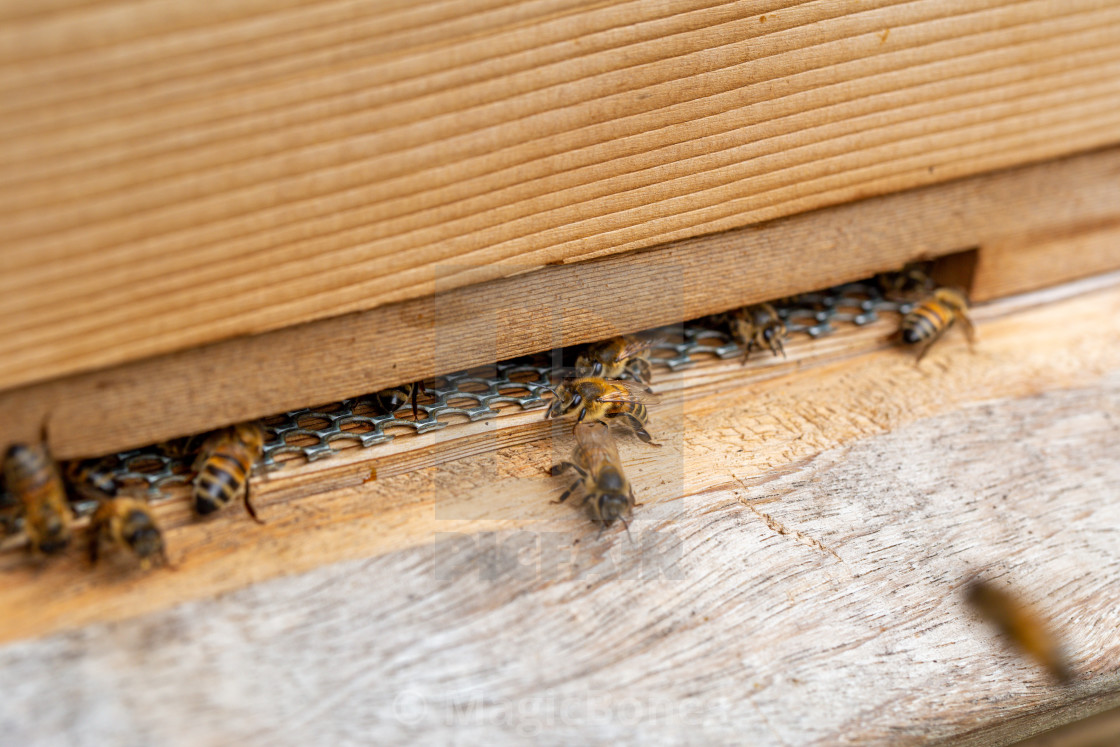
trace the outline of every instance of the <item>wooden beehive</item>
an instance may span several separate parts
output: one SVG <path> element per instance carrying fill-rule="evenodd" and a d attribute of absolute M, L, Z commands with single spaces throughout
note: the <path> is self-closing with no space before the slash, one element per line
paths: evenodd
<path fill-rule="evenodd" d="M 1108 2 L 598 3 L 571 2 L 357 3 L 332 0 L 173 4 L 135 0 L 13 0 L 0 9 L 0 258 L 0 441 L 48 440 L 59 459 L 99 456 L 523 355 L 634 332 L 869 277 L 921 259 L 972 293 L 982 341 L 973 355 L 954 335 L 919 368 L 889 341 L 895 320 L 789 346 L 789 359 L 715 362 L 658 378 L 664 450 L 622 443 L 642 503 L 633 543 L 598 531 L 571 507 L 548 505 L 560 490 L 544 471 L 571 443 L 533 411 L 515 412 L 280 471 L 255 483 L 265 527 L 235 513 L 196 523 L 183 496 L 158 506 L 178 570 L 141 575 L 121 564 L 90 571 L 76 554 L 41 566 L 16 553 L 0 554 L 0 665 L 26 685 L 0 712 L 28 740 L 71 730 L 113 738 L 103 716 L 128 703 L 127 727 L 156 741 L 407 739 L 513 740 L 535 728 L 559 741 L 746 739 L 766 743 L 943 739 L 1003 743 L 1120 703 L 1114 589 L 1120 573 L 1120 462 L 1115 453 L 1120 404 L 1120 120 L 1120 9 Z M 1068 626 L 1076 679 L 1064 690 L 1005 652 L 959 601 L 959 586 L 978 568 L 1006 577 Z M 52 689 L 83 709 L 24 722 L 10 713 Z M 568 700 L 584 705 L 583 718 L 555 715 Z M 631 724 L 621 711 L 628 697 L 642 708 Z"/>

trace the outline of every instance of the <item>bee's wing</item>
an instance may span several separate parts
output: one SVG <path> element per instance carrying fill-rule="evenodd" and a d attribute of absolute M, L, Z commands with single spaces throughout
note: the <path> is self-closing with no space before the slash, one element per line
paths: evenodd
<path fill-rule="evenodd" d="M 639 382 L 624 380 L 607 380 L 609 384 L 619 388 L 601 395 L 598 400 L 604 402 L 626 402 L 644 404 L 657 404 L 661 401 L 659 397 L 647 391 L 645 385 Z"/>
<path fill-rule="evenodd" d="M 635 337 L 627 337 L 617 357 L 620 360 L 640 355 L 648 351 L 655 345 L 662 341 L 661 338 Z"/>
<path fill-rule="evenodd" d="M 575 426 L 574 433 L 577 440 L 585 449 L 602 448 L 611 451 L 615 450 L 614 442 L 605 423 L 598 421 L 585 421 Z"/>

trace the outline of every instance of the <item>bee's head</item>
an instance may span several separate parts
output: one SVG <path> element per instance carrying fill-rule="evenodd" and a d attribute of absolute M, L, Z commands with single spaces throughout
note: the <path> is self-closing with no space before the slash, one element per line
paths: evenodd
<path fill-rule="evenodd" d="M 549 390 L 553 395 L 553 400 L 547 413 L 547 417 L 552 418 L 561 416 L 568 408 L 574 393 L 571 385 L 574 379 L 569 378 L 562 381 L 556 388 L 550 387 Z"/>
<path fill-rule="evenodd" d="M 609 526 L 616 520 L 622 518 L 628 513 L 629 501 L 627 494 L 620 492 L 605 492 L 599 495 L 597 504 L 598 518 L 605 526 Z"/>
<path fill-rule="evenodd" d="M 259 422 L 255 422 L 239 424 L 234 427 L 235 434 L 238 440 L 245 444 L 252 452 L 262 452 L 266 438 L 266 434 L 262 425 Z"/>
<path fill-rule="evenodd" d="M 32 451 L 31 447 L 23 443 L 17 443 L 10 446 L 6 453 L 5 460 L 24 460 L 30 455 Z"/>

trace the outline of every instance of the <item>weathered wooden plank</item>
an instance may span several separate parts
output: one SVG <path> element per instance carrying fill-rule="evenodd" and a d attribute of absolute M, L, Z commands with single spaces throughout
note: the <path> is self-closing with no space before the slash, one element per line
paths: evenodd
<path fill-rule="evenodd" d="M 0 443 L 37 438 L 45 419 L 51 422 L 52 447 L 62 457 L 102 454 L 243 420 L 367 393 L 382 387 L 532 352 L 608 337 L 872 275 L 914 259 L 936 257 L 968 247 L 994 245 L 1013 235 L 1025 245 L 1120 218 L 1120 150 L 1111 150 L 872 199 L 640 252 L 567 266 L 555 266 L 422 299 L 100 371 L 0 393 Z M 1028 273 L 1020 280 L 1035 288 L 1038 279 Z M 1076 257 L 1065 258 L 1070 269 L 1080 266 Z M 1013 292 L 1016 285 L 1003 283 L 1001 292 Z"/>
<path fill-rule="evenodd" d="M 458 430 L 450 429 L 306 467 L 255 484 L 256 501 L 268 525 L 256 526 L 239 510 L 206 522 L 191 522 L 184 497 L 160 508 L 177 571 L 142 576 L 125 565 L 89 572 L 77 553 L 40 568 L 13 552 L 0 556 L 0 641 L 43 634 L 53 630 L 158 611 L 174 604 L 225 592 L 278 575 L 303 572 L 329 563 L 424 548 L 438 532 L 542 531 L 567 533 L 592 547 L 611 547 L 616 540 L 594 541 L 595 530 L 570 507 L 547 504 L 559 491 L 543 470 L 570 449 L 561 429 L 557 442 L 515 435 L 541 416 L 530 412 Z M 822 454 L 935 417 L 964 413 L 979 403 L 1013 400 L 1065 389 L 1097 387 L 1120 371 L 1120 348 L 1101 341 L 1120 338 L 1120 287 L 1113 285 L 1032 309 L 1026 299 L 991 304 L 977 310 L 982 342 L 973 356 L 954 334 L 918 368 L 908 351 L 881 350 L 854 357 L 832 338 L 791 345 L 788 375 L 768 379 L 729 361 L 657 379 L 668 400 L 655 414 L 654 433 L 669 445 L 657 450 L 627 439 L 620 446 L 644 506 L 634 527 L 644 530 L 670 517 L 688 533 L 703 532 L 708 513 L 726 490 L 763 491 Z M 881 342 L 892 328 L 888 321 L 859 333 Z M 1060 462 L 1042 464 L 1030 489 L 1041 491 L 1048 466 L 1059 471 Z M 1100 469 L 1111 470 L 1114 462 L 1102 457 Z M 1102 399 L 1103 417 L 1111 417 L 1107 399 Z M 1071 325 L 1069 319 L 1092 320 L 1089 324 Z M 372 468 L 378 468 L 378 479 L 368 480 Z M 509 441 L 496 433 L 514 431 Z M 484 430 L 497 431 L 487 442 Z M 411 448 L 414 461 L 403 463 Z"/>
<path fill-rule="evenodd" d="M 378 3 L 236 0 L 216 9 L 126 0 L 12 5 L 0 34 L 0 227 L 4 236 L 0 285 L 0 387 L 7 388 L 429 295 L 436 287 L 459 287 L 562 261 L 646 247 L 866 197 L 1115 144 L 1120 127 L 1120 10 L 1109 0 L 787 2 L 585 3 L 569 0 Z"/>
<path fill-rule="evenodd" d="M 1085 387 L 1051 389 L 1071 382 L 1068 358 L 1093 347 L 1077 341 L 1051 352 L 1064 361 L 1051 368 L 1033 353 L 1013 355 L 1008 345 L 1025 337 L 991 324 L 976 362 L 955 345 L 920 372 L 897 356 L 877 355 L 864 366 L 838 366 L 830 380 L 816 375 L 819 397 L 799 400 L 805 381 L 752 392 L 739 408 L 699 413 L 686 406 L 684 454 L 634 460 L 645 505 L 635 519 L 633 544 L 619 530 L 600 537 L 585 522 L 559 520 L 574 511 L 543 502 L 556 488 L 539 475 L 541 450 L 524 466 L 524 451 L 459 465 L 452 483 L 430 489 L 422 503 L 425 530 L 414 548 L 337 564 L 119 623 L 103 624 L 0 648 L 0 669 L 9 683 L 0 710 L 7 736 L 21 743 L 53 738 L 174 744 L 343 742 L 505 744 L 536 736 L 546 743 L 920 744 L 1012 720 L 1018 731 L 987 736 L 983 744 L 1003 744 L 1115 699 L 1120 680 L 1115 591 L 1120 545 L 1120 470 L 1114 448 L 1120 420 L 1120 369 L 1109 353 L 1110 371 Z M 1065 689 L 1010 652 L 964 604 L 960 587 L 980 568 L 1040 603 L 1063 630 L 1077 675 Z M 804 439 L 825 442 L 837 428 L 875 434 L 766 470 L 763 463 Z M 1032 386 L 1037 393 L 976 401 L 1013 363 L 1042 377 L 1042 382 L 1013 381 L 1005 396 Z M 699 492 L 698 463 L 732 481 Z M 688 486 L 684 499 L 660 495 L 658 481 Z M 312 528 L 286 551 L 325 543 Z M 984 381 L 963 396 L 952 388 L 978 373 Z M 387 517 L 365 514 L 350 529 L 383 525 Z M 255 555 L 271 555 L 280 548 L 271 541 L 254 546 Z M 1025 314 L 1005 327 L 1039 321 Z"/>
<path fill-rule="evenodd" d="M 1120 268 L 1120 222 L 1109 221 L 1103 225 L 1079 226 L 1050 237 L 1036 236 L 1033 240 L 1023 241 L 1008 237 L 1002 240 L 987 243 L 978 254 L 971 287 L 971 297 L 978 302 L 1007 295 L 1008 288 L 1020 292 L 1057 284 L 1088 275 Z"/>

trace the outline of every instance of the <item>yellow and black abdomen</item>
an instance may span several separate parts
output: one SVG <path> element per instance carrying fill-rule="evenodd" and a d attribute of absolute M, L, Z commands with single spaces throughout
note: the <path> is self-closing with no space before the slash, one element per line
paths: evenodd
<path fill-rule="evenodd" d="M 912 344 L 932 340 L 944 332 L 954 321 L 954 312 L 946 305 L 934 299 L 930 299 L 919 305 L 906 314 L 901 325 L 902 338 L 905 343 Z"/>
<path fill-rule="evenodd" d="M 194 485 L 195 510 L 200 514 L 209 514 L 222 508 L 241 497 L 247 483 L 252 464 L 251 456 L 236 444 L 227 443 L 224 448 L 219 447 L 207 457 L 198 472 Z"/>
<path fill-rule="evenodd" d="M 617 412 L 622 413 L 629 414 L 644 425 L 648 422 L 648 409 L 644 404 L 636 403 L 627 403 L 618 403 Z"/>

